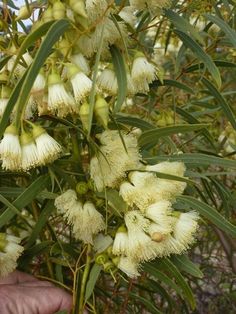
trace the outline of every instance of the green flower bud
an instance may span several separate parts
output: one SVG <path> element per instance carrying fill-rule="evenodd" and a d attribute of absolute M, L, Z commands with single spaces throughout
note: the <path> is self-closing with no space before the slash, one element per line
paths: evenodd
<path fill-rule="evenodd" d="M 85 18 L 87 18 L 87 14 L 85 8 L 85 4 L 83 0 L 69 0 L 69 5 L 73 11 L 77 13 L 79 15 Z"/>
<path fill-rule="evenodd" d="M 103 265 L 108 262 L 108 256 L 104 253 L 100 254 L 95 257 L 95 262 L 100 265 Z"/>
<path fill-rule="evenodd" d="M 114 264 L 110 261 L 107 262 L 103 265 L 104 269 L 105 272 L 108 273 L 109 273 L 115 270 L 116 268 Z"/>
<path fill-rule="evenodd" d="M 43 22 L 47 22 L 53 20 L 53 14 L 52 7 L 50 6 L 44 11 L 43 16 L 42 18 Z"/>
<path fill-rule="evenodd" d="M 66 16 L 66 9 L 65 4 L 59 1 L 58 1 L 53 4 L 52 12 L 53 18 L 57 20 L 62 19 Z"/>
<path fill-rule="evenodd" d="M 83 127 L 86 131 L 88 130 L 89 120 L 89 115 L 90 107 L 88 103 L 86 102 L 82 104 L 79 111 L 79 114 Z"/>
<path fill-rule="evenodd" d="M 87 193 L 88 191 L 88 186 L 86 182 L 82 181 L 80 182 L 78 182 L 76 186 L 76 191 L 79 195 L 83 195 Z"/>
<path fill-rule="evenodd" d="M 32 7 L 30 6 L 26 7 L 28 6 L 22 6 L 19 11 L 18 15 L 16 19 L 16 21 L 23 20 L 30 18 L 30 17 L 32 13 Z"/>
<path fill-rule="evenodd" d="M 98 96 L 96 101 L 95 103 L 94 112 L 97 119 L 100 124 L 105 128 L 107 128 L 107 126 L 109 118 L 109 106 L 105 99 L 100 96 Z"/>

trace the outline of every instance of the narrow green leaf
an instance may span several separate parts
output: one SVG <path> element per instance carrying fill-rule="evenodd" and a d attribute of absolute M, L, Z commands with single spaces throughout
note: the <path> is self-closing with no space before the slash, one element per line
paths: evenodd
<path fill-rule="evenodd" d="M 13 69 L 12 70 L 11 75 L 13 75 L 14 70 L 18 63 L 20 59 L 28 47 L 29 48 L 33 43 L 34 45 L 36 41 L 46 34 L 49 29 L 54 22 L 55 21 L 50 21 L 46 23 L 45 23 L 39 27 L 34 31 L 27 36 L 21 45 L 21 46 L 18 52 L 17 57 L 14 63 Z"/>
<path fill-rule="evenodd" d="M 13 91 L 12 92 L 7 104 L 0 122 L 0 138 L 1 138 L 9 122 L 9 118 L 12 111 L 18 99 L 21 88 L 26 76 L 27 72 L 26 70 L 26 72 L 17 83 Z"/>
<path fill-rule="evenodd" d="M 0 59 L 0 70 L 6 65 L 8 61 L 11 57 L 12 56 L 7 56 Z"/>
<path fill-rule="evenodd" d="M 195 309 L 196 305 L 196 304 L 193 293 L 190 287 L 176 266 L 167 258 L 163 258 L 163 259 L 158 260 L 158 265 L 161 264 L 163 265 L 163 269 L 164 269 L 171 275 L 175 278 L 175 280 L 179 287 L 181 287 L 182 291 L 190 305 L 192 309 Z"/>
<path fill-rule="evenodd" d="M 191 37 L 184 33 L 176 30 L 175 32 L 177 35 L 181 40 L 193 53 L 198 59 L 204 63 L 206 67 L 209 71 L 214 79 L 216 83 L 219 88 L 221 87 L 221 78 L 220 73 L 214 62 L 211 58 L 202 48 L 198 43 L 194 41 Z"/>
<path fill-rule="evenodd" d="M 20 210 L 10 202 L 2 195 L 0 193 L 0 202 L 7 206 L 14 214 L 19 216 L 30 228 L 32 228 L 30 224 L 29 224 L 27 219 L 23 216 L 21 214 Z"/>
<path fill-rule="evenodd" d="M 174 299 L 169 295 L 168 291 L 164 288 L 158 282 L 151 279 L 147 279 L 147 284 L 144 285 L 155 292 L 153 293 L 157 293 L 162 296 L 163 299 L 167 301 L 169 307 L 168 309 L 168 313 L 172 313 L 173 312 L 174 304 Z"/>
<path fill-rule="evenodd" d="M 17 208 L 20 210 L 24 207 L 28 205 L 38 194 L 38 193 L 44 189 L 49 179 L 48 175 L 45 175 L 38 178 L 27 188 L 25 190 L 12 204 Z M 1 228 L 7 223 L 14 217 L 16 213 L 11 210 L 13 209 L 7 208 L 0 216 L 0 228 Z"/>
<path fill-rule="evenodd" d="M 167 136 L 179 133 L 186 133 L 190 132 L 197 131 L 206 127 L 207 127 L 207 124 L 180 124 L 182 125 L 177 125 L 159 128 L 156 128 L 152 130 L 148 130 L 143 132 L 139 139 L 139 144 L 142 148 L 143 147 L 148 144 L 153 146 L 158 142 L 161 137 Z"/>
<path fill-rule="evenodd" d="M 85 297 L 85 302 L 89 299 L 92 294 L 97 281 L 99 277 L 101 271 L 103 267 L 102 266 L 95 263 L 93 266 L 89 275 L 89 278 L 86 286 Z"/>
<path fill-rule="evenodd" d="M 32 246 L 36 240 L 40 233 L 42 229 L 46 224 L 50 215 L 55 208 L 54 208 L 52 200 L 51 202 L 50 200 L 41 212 L 38 219 L 36 223 L 25 247 L 28 248 Z"/>
<path fill-rule="evenodd" d="M 210 81 L 205 78 L 202 78 L 202 80 L 203 84 L 207 87 L 211 95 L 215 98 L 217 102 L 221 107 L 225 115 L 228 119 L 231 124 L 236 131 L 236 121 L 235 116 L 230 106 L 225 99 L 221 94 Z"/>
<path fill-rule="evenodd" d="M 164 82 L 159 81 L 159 80 L 154 82 L 154 85 L 157 84 L 160 86 L 170 86 L 175 87 L 179 89 L 181 89 L 191 94 L 195 94 L 194 93 L 193 89 L 188 86 L 187 85 L 182 83 L 175 80 L 166 79 L 164 80 L 162 81 Z"/>
<path fill-rule="evenodd" d="M 145 130 L 154 129 L 155 127 L 155 126 L 146 121 L 142 119 L 125 114 L 121 113 L 123 114 L 119 113 L 121 114 L 116 114 L 115 117 L 116 122 L 119 123 L 132 126 L 139 128 L 144 131 Z"/>
<path fill-rule="evenodd" d="M 145 307 L 146 310 L 148 310 L 148 313 L 158 314 L 162 314 L 164 312 L 162 312 L 156 308 L 155 304 L 154 304 L 149 300 L 146 298 L 140 296 L 134 293 L 130 292 L 129 295 L 130 297 L 138 302 L 138 301 L 142 303 Z"/>
<path fill-rule="evenodd" d="M 217 25 L 220 29 L 220 30 L 224 32 L 226 36 L 232 44 L 235 48 L 236 46 L 236 31 L 229 26 L 226 22 L 217 16 L 212 15 L 208 14 L 203 14 L 206 18 Z"/>
<path fill-rule="evenodd" d="M 113 46 L 110 47 L 111 57 L 112 55 L 112 60 L 117 79 L 118 87 L 118 94 L 116 103 L 114 108 L 114 112 L 116 112 L 120 111 L 121 107 L 124 102 L 126 97 L 127 87 L 127 80 L 125 64 L 122 55 L 117 47 L 113 45 Z"/>
<path fill-rule="evenodd" d="M 156 157 L 146 158 L 145 159 L 152 163 L 154 163 L 158 161 L 166 161 L 167 159 L 171 161 L 181 161 L 185 163 L 186 164 L 196 166 L 209 166 L 216 165 L 221 167 L 232 168 L 236 169 L 236 161 L 219 157 L 202 154 L 196 153 L 187 154 L 186 152 L 186 154 L 172 155 L 168 155 L 160 156 Z"/>
<path fill-rule="evenodd" d="M 100 42 L 96 56 L 93 71 L 92 82 L 92 86 L 89 97 L 89 101 L 90 107 L 89 114 L 88 133 L 87 137 L 89 138 L 91 130 L 93 118 L 94 107 L 95 103 L 96 87 L 96 80 L 98 72 L 100 59 L 103 45 L 104 31 L 104 27 L 103 25 L 100 37 Z"/>
<path fill-rule="evenodd" d="M 215 65 L 218 67 L 235 68 L 236 66 L 236 64 L 235 63 L 221 60 L 214 60 Z M 197 63 L 199 64 L 194 64 L 190 66 L 189 67 L 184 69 L 184 73 L 195 72 L 193 71 L 198 71 L 204 68 L 204 63 Z"/>
<path fill-rule="evenodd" d="M 233 237 L 236 237 L 236 226 L 233 225 L 228 221 L 217 211 L 212 207 L 190 196 L 179 196 L 176 198 L 184 204 L 189 206 L 194 209 L 199 211 L 200 215 L 201 214 L 220 229 L 224 231 Z"/>
<path fill-rule="evenodd" d="M 17 111 L 16 116 L 19 124 L 20 117 L 25 104 L 27 103 L 28 96 L 36 78 L 39 71 L 43 65 L 45 61 L 51 52 L 53 46 L 69 26 L 69 21 L 65 19 L 61 19 L 53 23 L 46 35 L 39 49 L 36 54 L 34 59 L 27 73 L 18 99 L 17 107 Z"/>
<path fill-rule="evenodd" d="M 204 43 L 203 39 L 195 27 L 189 23 L 186 19 L 182 17 L 173 11 L 169 9 L 165 9 L 167 10 L 164 10 L 165 14 L 170 21 L 172 22 L 177 29 L 189 35 L 190 35 L 197 40 L 203 45 Z"/>
<path fill-rule="evenodd" d="M 192 124 L 198 124 L 200 123 L 199 120 L 195 118 L 192 114 L 185 110 L 179 107 L 176 107 L 176 113 L 180 114 L 183 118 L 184 117 L 187 121 L 188 122 Z M 205 137 L 213 148 L 216 149 L 214 144 L 214 140 L 212 136 L 209 131 L 205 128 L 201 131 Z"/>
<path fill-rule="evenodd" d="M 182 292 L 179 286 L 171 279 L 165 274 L 158 269 L 153 263 L 145 263 L 143 266 L 143 270 L 151 275 L 162 282 L 162 283 L 167 285 L 172 288 L 172 289 L 176 291 L 177 294 L 181 296 L 182 299 L 183 295 Z"/>
<path fill-rule="evenodd" d="M 182 270 L 191 275 L 198 278 L 203 278 L 204 274 L 201 271 L 197 265 L 190 261 L 188 257 L 185 255 L 172 255 L 170 259 L 178 268 L 178 269 Z"/>

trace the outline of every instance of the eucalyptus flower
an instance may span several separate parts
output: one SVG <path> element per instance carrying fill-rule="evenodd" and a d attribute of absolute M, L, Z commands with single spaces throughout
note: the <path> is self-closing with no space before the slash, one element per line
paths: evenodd
<path fill-rule="evenodd" d="M 24 248 L 19 244 L 21 240 L 20 238 L 10 235 L 4 233 L 0 233 L 0 277 L 4 277 L 15 270 L 17 266 L 17 260 L 23 252 Z"/>
<path fill-rule="evenodd" d="M 19 137 L 18 132 L 14 124 L 12 124 L 6 128 L 3 138 L 0 144 L 0 154 L 2 161 L 2 167 L 3 169 L 15 171 L 20 170 L 22 152 Z"/>

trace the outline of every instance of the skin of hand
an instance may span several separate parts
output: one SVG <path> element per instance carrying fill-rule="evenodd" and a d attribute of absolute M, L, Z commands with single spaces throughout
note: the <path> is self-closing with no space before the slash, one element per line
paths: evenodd
<path fill-rule="evenodd" d="M 38 279 L 28 274 L 23 273 L 18 271 L 14 271 L 13 273 L 4 278 L 0 279 L 0 314 L 53 314 L 57 312 L 63 310 L 67 310 L 70 314 L 72 306 L 72 297 L 62 289 L 56 287 L 52 284 L 50 282 L 38 280 Z"/>

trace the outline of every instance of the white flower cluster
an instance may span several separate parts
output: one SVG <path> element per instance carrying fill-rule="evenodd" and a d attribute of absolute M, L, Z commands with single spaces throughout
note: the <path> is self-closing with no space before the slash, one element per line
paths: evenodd
<path fill-rule="evenodd" d="M 119 228 L 116 234 L 113 245 L 113 254 L 120 257 L 118 267 L 132 278 L 138 276 L 140 263 L 172 254 L 180 254 L 186 250 L 193 243 L 197 225 L 198 214 L 194 211 L 185 213 L 175 212 L 172 208 L 172 204 L 177 196 L 183 193 L 186 186 L 186 182 L 169 179 L 158 178 L 157 173 L 175 176 L 182 178 L 184 176 L 185 168 L 184 164 L 180 162 L 162 162 L 155 165 L 143 166 L 140 162 L 141 158 L 139 154 L 137 140 L 133 133 L 127 134 L 122 132 L 108 130 L 99 135 L 99 139 L 101 143 L 97 156 L 91 159 L 90 172 L 92 178 L 98 191 L 102 191 L 105 187 L 118 188 L 120 194 L 128 206 L 128 210 L 124 215 L 124 225 Z M 127 176 L 129 171 L 128 180 L 124 180 Z"/>
<path fill-rule="evenodd" d="M 134 169 L 138 169 L 140 166 L 139 159 L 140 161 L 140 155 L 138 151 L 138 145 L 136 136 L 132 133 L 126 134 L 124 132 L 120 132 L 116 130 L 107 130 L 100 134 L 97 135 L 101 144 L 98 151 L 97 155 L 92 158 L 90 162 L 90 173 L 91 177 L 94 181 L 96 189 L 101 192 L 105 187 L 118 187 L 119 185 L 126 175 L 126 171 Z"/>
<path fill-rule="evenodd" d="M 6 276 L 10 273 L 16 269 L 17 264 L 17 260 L 23 251 L 25 249 L 19 244 L 21 241 L 21 239 L 12 235 L 9 235 L 4 233 L 0 233 L 0 278 Z"/>
<path fill-rule="evenodd" d="M 6 170 L 17 171 L 26 171 L 37 166 L 41 166 L 52 162 L 59 157 L 62 151 L 61 147 L 44 129 L 39 126 L 33 125 L 32 133 L 22 133 L 20 137 L 16 128 L 13 124 L 6 128 L 3 139 L 0 143 L 0 157 L 2 161 L 2 168 Z"/>
<path fill-rule="evenodd" d="M 93 237 L 99 232 L 105 229 L 105 225 L 103 217 L 96 209 L 92 202 L 88 201 L 83 204 L 77 198 L 77 193 L 73 190 L 68 190 L 62 194 L 55 199 L 55 205 L 59 213 L 62 213 L 67 220 L 72 226 L 72 230 L 75 238 L 84 242 L 93 244 Z"/>

